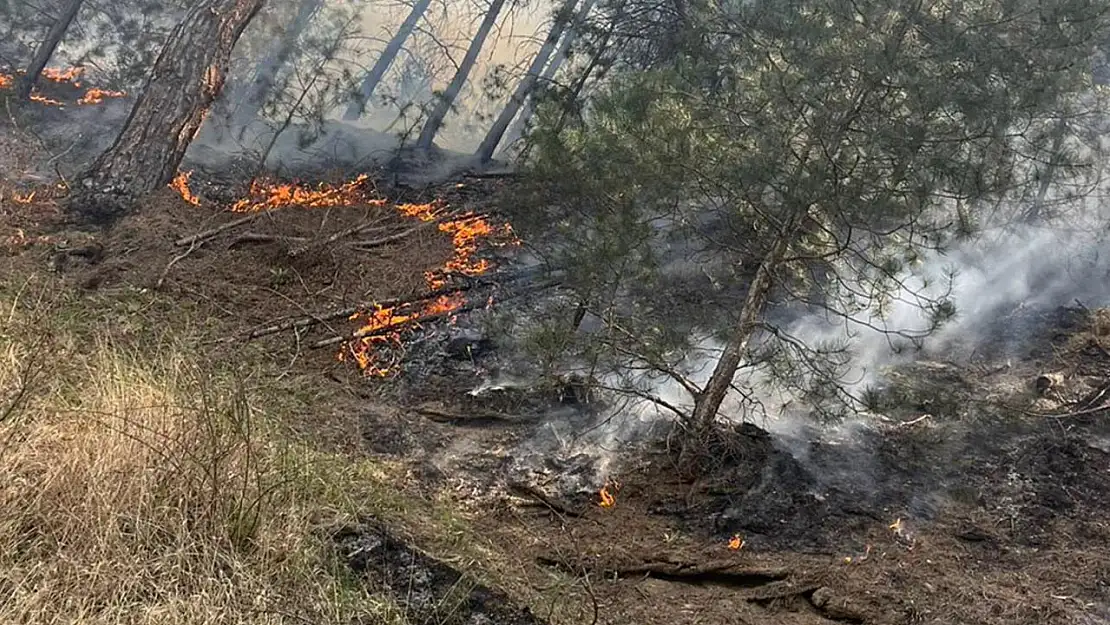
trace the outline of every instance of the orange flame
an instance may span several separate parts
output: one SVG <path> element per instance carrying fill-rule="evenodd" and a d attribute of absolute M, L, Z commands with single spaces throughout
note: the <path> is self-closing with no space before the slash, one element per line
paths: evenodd
<path fill-rule="evenodd" d="M 29 97 L 30 100 L 48 106 L 56 106 L 60 107 L 65 106 L 63 102 L 47 97 L 37 92 L 33 92 Z"/>
<path fill-rule="evenodd" d="M 615 492 L 619 492 L 620 483 L 611 479 L 607 479 L 605 483 L 599 491 L 599 506 L 603 508 L 613 508 L 616 504 Z"/>
<path fill-rule="evenodd" d="M 13 76 L 5 74 L 0 74 L 0 88 L 9 88 L 14 84 L 14 80 Z"/>
<path fill-rule="evenodd" d="M 374 206 L 385 206 L 388 202 L 382 199 L 372 198 L 362 186 L 369 176 L 364 174 L 351 181 L 338 186 L 321 183 L 315 189 L 301 185 L 257 180 L 251 183 L 248 197 L 240 200 L 233 205 L 231 210 L 237 212 L 250 212 L 286 206 L 299 206 L 310 208 L 367 204 Z"/>
<path fill-rule="evenodd" d="M 731 550 L 737 551 L 743 548 L 746 543 L 742 537 L 738 534 L 734 534 L 728 542 L 728 548 Z"/>
<path fill-rule="evenodd" d="M 178 173 L 168 186 L 178 192 L 185 201 L 195 206 L 199 206 L 200 202 L 199 198 L 191 192 L 188 183 L 192 175 L 192 171 L 183 171 Z"/>
<path fill-rule="evenodd" d="M 91 88 L 76 102 L 80 105 L 100 104 L 106 98 L 114 98 L 123 97 L 127 96 L 126 92 L 120 91 L 108 90 L 96 88 Z"/>
<path fill-rule="evenodd" d="M 64 69 L 56 68 L 46 68 L 42 71 L 41 76 L 49 80 L 60 83 L 65 82 L 70 82 L 79 88 L 81 85 L 77 80 L 85 71 L 85 67 L 72 67 Z"/>
<path fill-rule="evenodd" d="M 13 194 L 11 198 L 13 202 L 20 204 L 28 204 L 32 203 L 36 194 L 35 190 L 25 195 L 21 195 L 17 193 Z"/>

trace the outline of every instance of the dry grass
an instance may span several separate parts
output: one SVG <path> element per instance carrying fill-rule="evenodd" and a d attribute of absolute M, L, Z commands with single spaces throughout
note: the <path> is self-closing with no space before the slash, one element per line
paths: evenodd
<path fill-rule="evenodd" d="M 0 293 L 0 558 L 0 623 L 396 623 L 397 609 L 386 600 L 370 594 L 330 557 L 318 530 L 347 515 L 356 490 L 374 482 L 373 467 L 328 456 L 295 442 L 266 411 L 264 388 L 249 391 L 228 372 L 197 362 L 182 345 L 162 345 L 139 354 L 65 326 L 73 316 L 25 288 Z"/>

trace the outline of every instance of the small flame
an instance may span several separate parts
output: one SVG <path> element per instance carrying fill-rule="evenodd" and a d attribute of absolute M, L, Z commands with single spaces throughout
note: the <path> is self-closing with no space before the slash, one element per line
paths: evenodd
<path fill-rule="evenodd" d="M 200 199 L 190 190 L 188 184 L 193 171 L 181 171 L 175 177 L 168 186 L 178 192 L 185 201 L 195 206 L 200 206 Z"/>
<path fill-rule="evenodd" d="M 25 195 L 21 195 L 17 193 L 12 195 L 12 201 L 19 204 L 29 204 L 33 202 L 37 192 L 33 191 Z"/>
<path fill-rule="evenodd" d="M 63 102 L 47 97 L 37 92 L 33 92 L 29 97 L 30 100 L 48 106 L 56 106 L 60 107 L 65 106 Z"/>
<path fill-rule="evenodd" d="M 77 66 L 78 67 L 60 68 L 46 68 L 42 71 L 41 76 L 49 80 L 60 83 L 67 82 L 74 83 L 74 86 L 80 87 L 80 83 L 76 81 L 84 72 L 86 68 Z"/>
<path fill-rule="evenodd" d="M 616 504 L 615 494 L 620 490 L 620 483 L 611 479 L 607 479 L 605 483 L 599 491 L 599 506 L 603 508 L 613 508 Z"/>
<path fill-rule="evenodd" d="M 0 88 L 10 88 L 14 84 L 14 80 L 13 76 L 5 74 L 0 74 Z"/>
<path fill-rule="evenodd" d="M 96 88 L 91 88 L 76 102 L 80 105 L 89 105 L 102 103 L 105 98 L 117 98 L 127 96 L 126 92 L 120 91 L 108 90 Z"/>
<path fill-rule="evenodd" d="M 738 551 L 744 547 L 746 543 L 742 537 L 738 534 L 734 534 L 729 540 L 727 545 L 730 550 Z"/>

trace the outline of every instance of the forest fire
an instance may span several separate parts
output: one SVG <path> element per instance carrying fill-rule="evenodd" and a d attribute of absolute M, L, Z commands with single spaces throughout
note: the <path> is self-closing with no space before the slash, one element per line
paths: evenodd
<path fill-rule="evenodd" d="M 369 177 L 363 174 L 353 180 L 337 186 L 321 183 L 314 188 L 290 183 L 281 183 L 263 180 L 256 180 L 251 183 L 247 198 L 241 199 L 230 208 L 234 212 L 251 212 L 289 206 L 298 206 L 308 208 L 361 205 L 384 206 L 389 203 L 382 199 L 370 197 L 365 188 L 365 183 Z"/>
<path fill-rule="evenodd" d="M 83 90 L 84 86 L 80 79 L 85 71 L 85 67 L 70 67 L 66 68 L 45 68 L 40 76 L 47 81 L 74 89 Z M 103 103 L 105 99 L 125 97 L 127 92 L 92 87 L 84 91 L 75 101 L 77 105 L 93 105 Z M 45 106 L 58 107 L 64 107 L 68 103 L 58 94 L 52 94 L 56 97 L 51 97 L 36 89 L 28 96 L 31 101 Z M 6 74 L 0 73 L 0 89 L 14 88 L 17 74 Z"/>
<path fill-rule="evenodd" d="M 397 203 L 392 208 L 401 216 L 436 226 L 438 230 L 451 238 L 453 253 L 440 268 L 424 273 L 429 295 L 409 302 L 391 305 L 376 305 L 350 315 L 348 320 L 359 324 L 336 356 L 341 361 L 353 360 L 364 374 L 373 377 L 387 377 L 395 371 L 404 347 L 404 336 L 420 329 L 420 322 L 445 319 L 452 323 L 456 314 L 467 309 L 466 297 L 451 288 L 453 278 L 459 276 L 471 277 L 490 272 L 494 265 L 487 259 L 477 257 L 480 245 L 502 246 L 520 243 L 509 225 L 493 226 L 486 217 L 470 212 L 448 215 L 446 202 L 438 199 L 424 203 Z M 259 179 L 252 182 L 247 195 L 230 206 L 233 212 L 251 213 L 288 207 L 316 208 L 325 207 L 387 207 L 391 202 L 374 196 L 368 175 L 363 174 L 348 182 L 336 185 L 323 183 L 312 186 Z M 188 203 L 199 206 L 200 200 L 189 186 L 191 172 L 185 171 L 178 174 L 169 185 Z M 492 304 L 492 295 L 483 305 L 488 309 Z"/>

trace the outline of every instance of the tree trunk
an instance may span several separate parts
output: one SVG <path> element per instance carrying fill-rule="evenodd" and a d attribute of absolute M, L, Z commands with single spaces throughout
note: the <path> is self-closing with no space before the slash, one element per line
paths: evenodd
<path fill-rule="evenodd" d="M 263 0 L 198 0 L 170 35 L 154 65 L 144 88 L 114 144 L 100 156 L 82 176 L 81 189 L 71 202 L 71 209 L 92 219 L 109 220 L 130 209 L 135 198 L 164 186 L 172 180 L 188 147 L 204 120 L 208 110 L 222 89 L 231 53 L 241 33 L 263 4 Z"/>
<path fill-rule="evenodd" d="M 259 63 L 249 86 L 234 114 L 237 126 L 247 125 L 257 117 L 267 97 L 273 89 L 277 75 L 281 69 L 287 63 L 295 48 L 296 42 L 315 16 L 323 4 L 323 0 L 302 0 L 297 14 L 278 42 Z"/>
<path fill-rule="evenodd" d="M 437 104 L 425 124 L 418 139 L 416 146 L 418 150 L 427 150 L 432 147 L 433 141 L 460 92 L 465 84 L 481 50 L 505 3 L 505 0 L 493 0 L 458 69 L 448 87 L 440 97 Z"/>
<path fill-rule="evenodd" d="M 38 47 L 31 62 L 19 84 L 16 96 L 18 100 L 28 100 L 37 81 L 80 10 L 84 0 L 70 0 L 65 6 L 62 12 L 52 25 L 45 39 Z"/>
<path fill-rule="evenodd" d="M 411 11 L 380 55 L 374 65 L 361 83 L 359 93 L 347 108 L 343 117 L 344 121 L 354 121 L 360 118 L 377 87 L 392 64 L 405 42 L 412 33 L 431 3 L 431 0 L 418 0 Z"/>
<path fill-rule="evenodd" d="M 716 418 L 718 411 L 732 384 L 751 338 L 756 330 L 772 289 L 773 275 L 781 262 L 794 236 L 793 219 L 783 233 L 779 234 L 769 251 L 759 266 L 747 293 L 739 318 L 705 387 L 695 398 L 695 405 L 690 420 L 691 431 L 684 442 L 680 465 L 686 465 L 691 453 L 695 452 L 704 441 Z"/>
<path fill-rule="evenodd" d="M 548 62 L 569 22 L 573 19 L 578 0 L 567 0 L 562 13 L 557 16 L 546 39 L 534 58 L 524 77 L 518 84 L 509 100 L 481 143 L 476 153 L 481 163 L 489 162 L 510 124 L 536 85 L 541 73 Z"/>
<path fill-rule="evenodd" d="M 556 74 L 568 57 L 570 47 L 577 37 L 578 31 L 572 23 L 569 27 L 553 57 L 539 78 L 537 86 L 548 85 L 552 83 Z M 528 97 L 515 121 L 506 133 L 508 138 L 507 144 L 511 145 L 524 135 L 535 108 L 534 92 Z M 584 22 L 597 0 L 588 0 L 579 13 L 578 19 Z"/>

